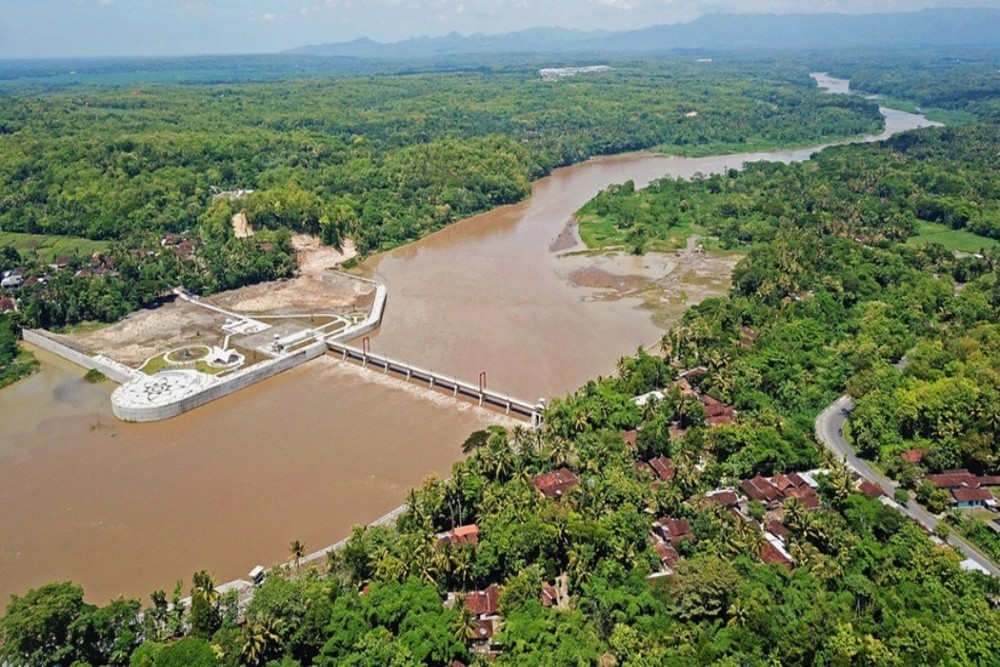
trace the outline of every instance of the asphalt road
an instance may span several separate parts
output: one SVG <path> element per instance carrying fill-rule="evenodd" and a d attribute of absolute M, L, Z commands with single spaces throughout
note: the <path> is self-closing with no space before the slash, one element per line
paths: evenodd
<path fill-rule="evenodd" d="M 894 482 L 873 469 L 858 456 L 843 436 L 843 428 L 847 421 L 846 413 L 854 407 L 849 396 L 843 396 L 832 404 L 818 416 L 816 423 L 816 433 L 818 440 L 822 443 L 841 460 L 867 480 L 879 486 L 892 499 L 896 486 Z M 1000 569 L 990 560 L 972 545 L 957 535 L 951 534 L 948 538 L 948 543 L 995 576 L 1000 576 Z M 906 505 L 900 508 L 900 512 L 923 525 L 927 530 L 933 531 L 939 521 L 911 499 Z"/>

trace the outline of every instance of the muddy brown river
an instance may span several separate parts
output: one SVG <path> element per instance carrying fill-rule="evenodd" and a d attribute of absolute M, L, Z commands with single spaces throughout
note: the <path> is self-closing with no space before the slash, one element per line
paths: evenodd
<path fill-rule="evenodd" d="M 116 422 L 109 409 L 110 384 L 93 386 L 83 382 L 81 369 L 41 351 L 42 371 L 0 392 L 0 602 L 53 579 L 71 579 L 84 585 L 89 599 L 101 603 L 119 594 L 144 596 L 204 567 L 223 582 L 243 575 L 257 563 L 268 565 L 287 559 L 288 542 L 299 538 L 312 550 L 336 542 L 355 524 L 371 521 L 401 503 L 407 489 L 432 471 L 447 475 L 465 436 L 496 416 L 437 394 L 324 357 L 181 417 L 160 424 L 134 425 Z M 573 287 L 567 276 L 588 259 L 559 257 L 548 248 L 580 206 L 609 183 L 714 172 L 755 160 L 805 160 L 816 148 L 693 159 L 640 154 L 598 159 L 561 170 L 535 184 L 531 200 L 463 221 L 423 240 L 367 261 L 361 269 L 388 284 L 389 298 L 382 329 L 372 336 L 373 350 L 473 381 L 485 369 L 489 386 L 529 400 L 565 393 L 594 376 L 610 373 L 619 357 L 656 342 L 662 334 L 639 299 L 594 300 L 594 288 Z M 921 116 L 886 110 L 888 134 L 928 124 Z M 656 273 L 657 257 L 623 259 L 622 269 Z"/>

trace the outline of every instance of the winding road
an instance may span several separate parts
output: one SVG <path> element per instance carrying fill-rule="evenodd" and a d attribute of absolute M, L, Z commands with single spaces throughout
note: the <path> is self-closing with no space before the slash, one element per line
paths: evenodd
<path fill-rule="evenodd" d="M 853 409 L 853 403 L 850 397 L 842 396 L 819 415 L 816 421 L 816 436 L 835 456 L 867 480 L 877 485 L 892 499 L 896 484 L 875 470 L 860 458 L 843 436 L 843 428 L 847 421 L 849 412 Z M 946 541 L 993 576 L 1000 576 L 1000 569 L 995 564 L 972 545 L 952 532 Z M 932 532 L 940 521 L 917 504 L 912 498 L 905 506 L 897 506 L 902 514 L 918 522 Z"/>

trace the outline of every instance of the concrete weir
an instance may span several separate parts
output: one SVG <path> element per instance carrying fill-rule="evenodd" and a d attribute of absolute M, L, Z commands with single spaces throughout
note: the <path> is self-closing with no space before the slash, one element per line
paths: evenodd
<path fill-rule="evenodd" d="M 429 388 L 476 400 L 480 406 L 487 405 L 529 420 L 534 428 L 540 426 L 544 404 L 530 402 L 487 389 L 481 381 L 479 385 L 381 355 L 371 354 L 368 350 L 351 346 L 346 342 L 371 332 L 380 325 L 387 297 L 387 288 L 377 281 L 351 276 L 376 286 L 372 310 L 363 320 L 332 334 L 327 334 L 319 330 L 308 330 L 281 340 L 275 334 L 277 355 L 272 358 L 221 377 L 185 368 L 162 370 L 150 376 L 101 355 L 91 356 L 63 344 L 43 331 L 24 330 L 25 340 L 86 368 L 99 370 L 121 385 L 111 395 L 112 413 L 123 421 L 140 423 L 160 421 L 172 418 L 333 351 L 344 359 L 360 362 L 362 366 L 376 368 L 387 374 L 393 372 L 413 381 L 426 382 Z M 216 307 L 205 304 L 209 309 L 220 310 Z M 278 341 L 287 347 L 277 347 Z"/>
<path fill-rule="evenodd" d="M 478 385 L 382 355 L 373 354 L 365 349 L 352 346 L 340 341 L 328 340 L 326 344 L 330 350 L 341 355 L 342 359 L 358 361 L 365 368 L 379 369 L 386 374 L 391 372 L 401 376 L 410 381 L 427 382 L 428 388 L 452 393 L 454 397 L 462 396 L 476 400 L 480 406 L 490 405 L 504 410 L 506 415 L 514 414 L 529 419 L 533 428 L 540 427 L 544 408 L 544 403 L 533 403 L 498 392 L 487 389 L 482 383 Z"/>

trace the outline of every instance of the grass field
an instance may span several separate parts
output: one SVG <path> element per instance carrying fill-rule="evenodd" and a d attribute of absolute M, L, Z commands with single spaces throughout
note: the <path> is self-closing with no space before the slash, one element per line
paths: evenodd
<path fill-rule="evenodd" d="M 947 226 L 929 222 L 921 222 L 918 230 L 918 234 L 907 239 L 908 244 L 918 246 L 933 243 L 939 244 L 950 250 L 971 253 L 976 253 L 983 249 L 988 249 L 1000 247 L 1000 241 L 993 239 L 976 235 L 970 232 L 962 230 L 954 230 Z"/>
<path fill-rule="evenodd" d="M 21 255 L 37 253 L 43 262 L 51 262 L 57 257 L 63 255 L 72 255 L 76 253 L 88 257 L 98 251 L 106 251 L 109 243 L 75 237 L 7 232 L 0 231 L 0 248 L 10 246 L 16 248 Z"/>

